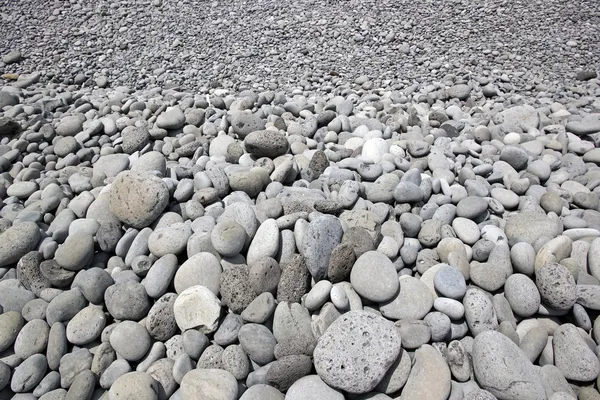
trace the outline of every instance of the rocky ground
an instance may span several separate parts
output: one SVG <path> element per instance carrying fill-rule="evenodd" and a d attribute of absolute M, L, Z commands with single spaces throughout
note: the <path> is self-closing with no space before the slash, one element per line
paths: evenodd
<path fill-rule="evenodd" d="M 0 399 L 209 400 L 374 400 L 600 399 L 600 79 L 600 4 L 593 1 L 497 2 L 254 2 L 204 3 L 166 0 L 41 2 L 8 0 L 0 5 L 0 301 Z"/>

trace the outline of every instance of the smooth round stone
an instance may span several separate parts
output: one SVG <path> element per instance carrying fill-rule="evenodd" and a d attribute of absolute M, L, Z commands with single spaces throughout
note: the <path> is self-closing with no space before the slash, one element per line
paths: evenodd
<path fill-rule="evenodd" d="M 115 326 L 110 335 L 110 344 L 120 357 L 128 361 L 138 361 L 147 353 L 151 346 L 151 339 L 145 327 L 137 322 L 129 321 L 122 321 Z"/>
<path fill-rule="evenodd" d="M 59 136 L 74 136 L 83 130 L 83 123 L 81 117 L 80 119 L 81 114 L 78 115 L 66 116 L 62 118 L 58 125 L 56 127 L 56 134 Z"/>
<path fill-rule="evenodd" d="M 250 285 L 256 294 L 261 294 L 267 292 L 275 294 L 279 285 L 282 271 L 277 261 L 269 257 L 265 257 L 250 266 L 249 273 L 249 277 Z"/>
<path fill-rule="evenodd" d="M 88 233 L 80 233 L 76 235 L 69 235 L 63 244 L 56 251 L 54 259 L 61 267 L 70 271 L 78 271 L 86 267 L 92 260 L 94 253 L 94 240 L 92 235 Z"/>
<path fill-rule="evenodd" d="M 238 396 L 238 384 L 235 378 L 230 372 L 220 369 L 196 369 L 188 372 L 183 378 L 181 384 L 181 391 L 184 399 L 228 400 L 237 400 Z"/>
<path fill-rule="evenodd" d="M 442 297 L 438 297 L 440 298 L 435 299 L 433 306 L 436 310 L 441 312 L 445 314 L 453 320 L 460 320 L 464 315 L 464 307 L 462 303 L 456 300 Z"/>
<path fill-rule="evenodd" d="M 79 311 L 85 307 L 87 303 L 86 300 L 79 289 L 76 288 L 60 293 L 50 301 L 46 309 L 46 318 L 48 323 L 52 324 L 55 322 L 64 322 L 69 320 L 75 316 Z"/>
<path fill-rule="evenodd" d="M 255 234 L 248 250 L 246 261 L 249 266 L 259 261 L 261 258 L 268 257 L 275 258 L 279 249 L 279 243 L 280 239 L 279 230 L 276 220 L 272 219 L 268 219 L 260 225 Z"/>
<path fill-rule="evenodd" d="M 584 382 L 595 380 L 600 373 L 600 362 L 596 354 L 592 351 L 575 326 L 571 324 L 563 324 L 557 328 L 554 333 L 552 342 L 554 351 L 554 363 L 567 379 Z"/>
<path fill-rule="evenodd" d="M 133 281 L 127 281 L 110 286 L 106 291 L 104 298 L 106 307 L 109 312 L 115 319 L 124 320 L 140 320 L 146 316 L 151 307 L 151 302 L 144 288 L 140 283 Z"/>
<path fill-rule="evenodd" d="M 151 267 L 146 274 L 146 278 L 141 282 L 150 298 L 157 298 L 166 293 L 176 273 L 178 265 L 178 261 L 177 256 L 170 254 L 162 257 L 153 263 Z"/>
<path fill-rule="evenodd" d="M 378 302 L 385 302 L 391 300 L 397 295 L 399 286 L 395 267 L 391 261 L 384 255 L 376 251 L 368 251 L 359 257 L 352 268 L 350 276 L 350 281 L 355 291 L 361 296 L 371 301 Z"/>
<path fill-rule="evenodd" d="M 449 265 L 445 265 L 436 272 L 434 279 L 434 287 L 442 296 L 457 300 L 461 300 L 466 293 L 467 287 L 465 279 L 460 270 Z"/>
<path fill-rule="evenodd" d="M 253 323 L 242 325 L 238 333 L 238 338 L 242 347 L 251 360 L 260 365 L 264 365 L 269 363 L 274 360 L 274 350 L 277 342 L 272 332 L 268 328 L 263 325 Z"/>
<path fill-rule="evenodd" d="M 517 207 L 519 202 L 519 196 L 513 192 L 509 190 L 501 188 L 495 188 L 491 190 L 491 194 L 492 198 L 498 201 L 507 209 L 512 209 Z"/>
<path fill-rule="evenodd" d="M 555 237 L 559 235 L 559 227 L 556 221 L 542 214 L 529 212 L 521 212 L 507 217 L 504 231 L 511 245 L 521 242 L 526 242 L 532 245 L 541 237 Z"/>
<path fill-rule="evenodd" d="M 11 368 L 6 364 L 4 362 L 0 361 L 0 391 L 4 389 L 8 384 L 10 382 L 11 372 Z"/>
<path fill-rule="evenodd" d="M 50 328 L 46 322 L 46 321 L 39 319 L 34 319 L 23 326 L 15 340 L 14 347 L 15 354 L 22 359 L 26 359 L 31 356 L 38 353 L 43 353 L 47 346 Z"/>
<path fill-rule="evenodd" d="M 72 287 L 78 287 L 87 300 L 94 304 L 100 304 L 104 299 L 105 292 L 108 287 L 114 284 L 114 281 L 107 271 L 98 267 L 94 267 L 89 269 L 83 270 L 78 273 L 72 283 Z"/>
<path fill-rule="evenodd" d="M 387 318 L 395 320 L 399 319 L 418 320 L 422 319 L 431 309 L 434 299 L 433 294 L 427 285 L 420 280 L 409 276 L 402 276 L 399 281 L 400 289 L 395 298 L 386 303 L 381 303 L 379 309 L 382 315 Z"/>
<path fill-rule="evenodd" d="M 221 302 L 212 291 L 204 286 L 197 285 L 189 288 L 180 293 L 175 302 L 173 308 L 177 324 L 182 331 L 189 329 L 196 328 L 206 334 L 214 332 L 217 328 L 221 311 Z"/>
<path fill-rule="evenodd" d="M 220 262 L 213 254 L 206 252 L 202 252 L 194 255 L 182 264 L 177 270 L 174 281 L 174 286 L 177 293 L 180 293 L 192 286 L 201 285 L 207 288 L 218 296 L 220 289 L 220 283 L 222 272 L 222 268 Z"/>
<path fill-rule="evenodd" d="M 447 315 L 440 312 L 430 312 L 424 319 L 424 321 L 429 327 L 431 331 L 431 340 L 434 342 L 446 341 L 450 338 L 451 324 L 451 320 Z"/>
<path fill-rule="evenodd" d="M 415 352 L 414 363 L 407 381 L 402 390 L 402 394 L 408 399 L 425 399 L 440 400 L 447 399 L 450 394 L 451 388 L 451 374 L 450 369 L 439 351 L 430 345 L 423 345 Z"/>
<path fill-rule="evenodd" d="M 131 169 L 137 171 L 158 171 L 163 177 L 166 172 L 166 160 L 163 154 L 159 152 L 155 151 L 151 151 L 140 156 L 132 165 Z M 129 164 L 129 157 L 125 157 L 127 160 L 127 164 Z"/>
<path fill-rule="evenodd" d="M 228 313 L 225 318 L 221 323 L 218 330 L 214 333 L 214 342 L 221 346 L 227 346 L 237 341 L 238 334 L 241 327 L 244 323 L 241 316 L 233 313 Z"/>
<path fill-rule="evenodd" d="M 109 197 L 110 211 L 121 221 L 135 228 L 139 229 L 148 226 L 158 218 L 166 207 L 169 201 L 169 191 L 165 182 L 159 178 L 147 172 L 137 171 L 124 171 L 119 173 L 113 182 L 110 190 Z"/>
<path fill-rule="evenodd" d="M 343 311 L 348 310 L 349 306 L 349 300 L 348 296 L 344 290 L 341 286 L 336 284 L 332 288 L 330 292 L 330 297 L 333 304 L 337 309 Z"/>
<path fill-rule="evenodd" d="M 254 323 L 264 323 L 273 313 L 275 309 L 275 299 L 272 293 L 267 292 L 263 292 L 254 299 L 242 313 L 241 316 L 244 321 Z"/>
<path fill-rule="evenodd" d="M 533 275 L 534 271 L 535 263 L 536 252 L 532 245 L 526 242 L 520 242 L 511 247 L 511 260 L 515 271 L 529 276 Z"/>
<path fill-rule="evenodd" d="M 317 309 L 321 307 L 329 298 L 329 294 L 332 288 L 331 282 L 324 280 L 316 283 L 310 291 L 305 299 L 304 304 L 307 309 L 312 311 Z"/>
<path fill-rule="evenodd" d="M 387 320 L 374 314 L 363 311 L 350 311 L 334 321 L 321 337 L 314 352 L 314 362 L 317 373 L 329 386 L 352 393 L 365 393 L 373 389 L 383 378 L 388 369 L 399 355 L 401 339 L 396 328 Z M 382 348 L 386 348 L 386 352 L 380 352 Z"/>
<path fill-rule="evenodd" d="M 285 395 L 278 390 L 271 386 L 264 384 L 257 384 L 248 388 L 242 395 L 239 400 L 284 400 Z"/>
<path fill-rule="evenodd" d="M 0 234 L 0 267 L 4 267 L 15 263 L 23 256 L 29 252 L 36 249 L 40 238 L 40 231 L 36 223 L 32 222 L 24 222 L 13 225 Z"/>
<path fill-rule="evenodd" d="M 475 376 L 482 388 L 489 391 L 498 398 L 531 399 L 538 399 L 542 400 L 547 397 L 538 372 L 534 366 L 514 342 L 504 335 L 495 331 L 487 331 L 475 337 L 472 352 L 472 358 Z"/>
<path fill-rule="evenodd" d="M 472 196 L 468 196 L 458 202 L 456 210 L 457 217 L 461 217 L 473 220 L 481 216 L 487 211 L 488 207 L 488 202 L 484 198 Z"/>
<path fill-rule="evenodd" d="M 39 354 L 34 354 L 26 359 L 14 369 L 14 370 L 11 380 L 10 388 L 15 393 L 22 393 L 32 391 L 43 378 L 47 369 L 47 361 L 46 356 Z"/>
<path fill-rule="evenodd" d="M 561 264 L 555 263 L 547 263 L 540 268 L 536 273 L 536 285 L 545 304 L 557 310 L 568 310 L 572 308 L 577 299 L 577 287 L 573 276 L 569 270 Z"/>
<path fill-rule="evenodd" d="M 472 245 L 479 240 L 480 236 L 479 228 L 476 223 L 466 218 L 458 217 L 452 221 L 452 227 L 456 233 L 457 237 L 467 244 Z"/>
<path fill-rule="evenodd" d="M 106 324 L 106 317 L 103 311 L 102 307 L 91 305 L 79 311 L 68 323 L 66 332 L 69 342 L 78 346 L 81 346 L 90 343 L 99 338 Z"/>
<path fill-rule="evenodd" d="M 178 222 L 166 227 L 157 229 L 151 233 L 148 239 L 148 248 L 154 257 L 162 257 L 168 254 L 173 254 L 177 255 L 183 252 L 186 248 L 189 239 L 192 234 L 192 230 L 189 224 Z"/>
<path fill-rule="evenodd" d="M 172 130 L 178 129 L 182 127 L 185 123 L 185 116 L 182 111 L 179 107 L 169 107 L 166 111 L 160 114 L 156 120 L 156 127 L 163 129 Z"/>
<path fill-rule="evenodd" d="M 26 199 L 30 197 L 34 192 L 38 190 L 38 186 L 36 182 L 30 181 L 26 181 L 22 182 L 16 182 L 10 185 L 7 189 L 6 193 L 8 196 L 12 196 L 16 197 L 20 199 Z"/>
<path fill-rule="evenodd" d="M 529 317 L 538 312 L 541 300 L 540 295 L 534 282 L 528 277 L 522 274 L 512 274 L 506 281 L 504 287 L 504 294 L 514 313 L 522 317 Z"/>
<path fill-rule="evenodd" d="M 317 375 L 308 375 L 297 380 L 288 390 L 285 397 L 289 400 L 310 400 L 314 399 L 327 400 L 344 400 L 344 395 L 340 392 L 332 388 L 328 385 Z"/>
<path fill-rule="evenodd" d="M 247 239 L 247 235 L 245 230 L 241 225 L 234 221 L 226 220 L 216 224 L 211 233 L 211 242 L 216 251 L 223 256 L 228 257 L 234 256 L 240 253 Z"/>
<path fill-rule="evenodd" d="M 159 386 L 158 382 L 147 373 L 134 371 L 126 373 L 118 377 L 110 387 L 108 394 L 110 400 L 128 400 L 137 399 L 158 400 Z"/>

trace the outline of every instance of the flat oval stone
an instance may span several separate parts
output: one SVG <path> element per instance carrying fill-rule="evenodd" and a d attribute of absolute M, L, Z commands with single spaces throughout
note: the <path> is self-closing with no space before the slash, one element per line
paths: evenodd
<path fill-rule="evenodd" d="M 263 157 L 275 158 L 286 153 L 290 147 L 286 137 L 278 132 L 269 130 L 264 130 L 262 131 L 256 131 L 249 134 L 244 139 L 244 146 L 247 152 L 258 158 Z"/>
<path fill-rule="evenodd" d="M 149 400 L 158 400 L 159 386 L 156 380 L 152 378 L 149 374 L 142 372 L 135 371 L 123 374 L 117 378 L 115 382 L 111 385 L 108 393 L 111 400 L 128 400 L 136 398 L 141 398 Z"/>
<path fill-rule="evenodd" d="M 522 274 L 512 274 L 507 280 L 504 287 L 504 293 L 514 313 L 522 317 L 529 317 L 538 312 L 541 300 L 539 292 L 534 282 L 528 277 Z"/>
<path fill-rule="evenodd" d="M 330 386 L 352 393 L 365 393 L 373 389 L 383 378 L 388 369 L 397 358 L 401 348 L 401 340 L 397 330 L 391 322 L 374 314 L 364 311 L 350 311 L 336 320 L 321 337 L 314 352 L 314 364 L 319 377 Z M 380 351 L 386 349 L 385 353 Z"/>
<path fill-rule="evenodd" d="M 430 311 L 434 301 L 433 294 L 427 285 L 420 280 L 409 276 L 404 276 L 399 281 L 399 290 L 393 299 L 385 303 L 381 303 L 379 309 L 384 317 L 395 320 L 397 319 L 404 320 L 420 320 Z"/>
<path fill-rule="evenodd" d="M 350 281 L 356 292 L 363 297 L 369 300 L 377 302 L 384 302 L 388 301 L 398 294 L 399 285 L 395 268 L 392 262 L 384 255 L 376 251 L 368 251 L 359 257 L 356 261 L 350 273 Z"/>
<path fill-rule="evenodd" d="M 344 400 L 344 395 L 340 392 L 332 388 L 325 383 L 323 381 L 318 375 L 308 375 L 295 382 L 288 390 L 285 397 L 289 400 L 308 400 L 312 399 L 327 400 Z"/>
<path fill-rule="evenodd" d="M 40 238 L 40 232 L 36 223 L 32 222 L 22 222 L 12 226 L 0 234 L 0 268 L 17 262 L 19 259 L 30 251 L 35 250 Z"/>
<path fill-rule="evenodd" d="M 215 295 L 219 295 L 222 270 L 220 262 L 213 254 L 206 252 L 201 252 L 189 257 L 177 270 L 174 281 L 174 286 L 177 293 L 180 293 L 192 286 L 201 285 L 212 291 Z"/>

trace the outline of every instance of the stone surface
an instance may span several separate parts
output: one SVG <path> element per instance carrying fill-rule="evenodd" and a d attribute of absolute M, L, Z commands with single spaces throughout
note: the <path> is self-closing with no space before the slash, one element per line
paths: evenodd
<path fill-rule="evenodd" d="M 343 315 L 333 323 L 319 340 L 314 353 L 315 367 L 318 375 L 326 383 L 335 388 L 352 393 L 365 393 L 373 389 L 383 378 L 388 369 L 400 354 L 401 338 L 397 331 L 389 321 L 370 313 L 362 311 L 352 311 Z M 384 347 L 387 352 L 380 352 Z"/>

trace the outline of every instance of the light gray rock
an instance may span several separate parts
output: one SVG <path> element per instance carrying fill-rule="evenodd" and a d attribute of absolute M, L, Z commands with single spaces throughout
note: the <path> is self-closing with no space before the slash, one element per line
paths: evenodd
<path fill-rule="evenodd" d="M 395 320 L 397 319 L 401 320 L 405 319 L 410 320 L 420 320 L 430 311 L 434 301 L 433 294 L 427 285 L 420 280 L 409 276 L 403 276 L 399 281 L 399 290 L 394 298 L 390 301 L 385 303 L 381 303 L 379 309 L 384 317 Z"/>
<path fill-rule="evenodd" d="M 46 321 L 39 319 L 34 319 L 23 326 L 15 340 L 14 347 L 15 354 L 22 359 L 26 359 L 35 354 L 42 353 L 46 350 L 50 328 L 46 322 Z"/>
<path fill-rule="evenodd" d="M 447 399 L 450 394 L 451 388 L 451 376 L 450 369 L 439 351 L 433 347 L 428 345 L 422 345 L 415 353 L 415 359 L 408 379 L 402 391 L 401 399 L 435 399 L 442 400 Z"/>
<path fill-rule="evenodd" d="M 240 400 L 284 400 L 285 397 L 283 393 L 271 386 L 263 384 L 258 384 L 250 387 L 244 392 L 240 398 Z"/>
<path fill-rule="evenodd" d="M 143 398 L 149 400 L 158 400 L 159 387 L 158 382 L 147 373 L 134 371 L 126 373 L 118 377 L 110 387 L 108 394 L 110 400 L 127 400 L 135 398 Z"/>
<path fill-rule="evenodd" d="M 179 328 L 183 331 L 187 329 L 197 328 L 203 333 L 212 333 L 217 329 L 221 310 L 221 303 L 214 293 L 204 286 L 198 285 L 188 288 L 180 293 L 175 302 L 173 307 L 176 321 Z"/>
<path fill-rule="evenodd" d="M 157 219 L 161 214 L 169 202 L 169 192 L 166 184 L 159 178 L 147 172 L 131 171 L 124 171 L 119 174 L 112 184 L 109 200 L 110 209 L 115 216 L 121 221 L 135 228 L 143 228 L 149 225 Z"/>
<path fill-rule="evenodd" d="M 110 335 L 110 344 L 117 353 L 119 357 L 129 361 L 139 361 L 147 353 L 151 346 L 151 339 L 145 327 L 137 322 L 129 321 L 122 321 L 115 326 Z"/>
<path fill-rule="evenodd" d="M 257 229 L 249 248 L 246 259 L 248 265 L 251 265 L 258 261 L 262 258 L 267 257 L 275 258 L 279 249 L 279 243 L 280 239 L 279 230 L 276 221 L 273 219 L 267 219 Z"/>
<path fill-rule="evenodd" d="M 524 274 L 513 274 L 506 281 L 504 289 L 504 294 L 510 305 L 514 313 L 522 317 L 529 317 L 538 312 L 541 300 L 540 295 L 534 282 Z"/>
<path fill-rule="evenodd" d="M 376 302 L 387 302 L 394 298 L 398 293 L 400 285 L 397 278 L 396 270 L 392 262 L 384 255 L 376 251 L 368 251 L 360 256 L 356 261 L 350 273 L 350 281 L 356 292 L 364 298 Z"/>
<path fill-rule="evenodd" d="M 557 328 L 553 335 L 552 342 L 554 353 L 554 363 L 567 379 L 585 382 L 595 380 L 598 376 L 600 372 L 600 362 L 596 354 L 591 350 L 574 325 L 570 324 L 563 324 Z"/>
<path fill-rule="evenodd" d="M 79 233 L 75 235 L 69 235 L 63 244 L 56 250 L 55 257 L 55 261 L 63 268 L 70 271 L 78 271 L 83 269 L 91 263 L 94 253 L 94 240 L 92 235 L 88 233 Z"/>
<path fill-rule="evenodd" d="M 397 358 L 400 352 L 401 340 L 397 330 L 390 322 L 374 314 L 363 311 L 350 311 L 339 318 L 331 325 L 320 339 L 314 353 L 314 361 L 316 370 L 320 378 L 332 387 L 352 393 L 365 393 L 375 388 L 384 377 L 388 369 Z M 388 349 L 381 353 L 382 348 Z"/>
<path fill-rule="evenodd" d="M 186 289 L 193 286 L 200 285 L 204 286 L 217 295 L 219 294 L 222 269 L 218 259 L 212 254 L 207 252 L 201 252 L 189 257 L 176 271 L 174 281 L 174 286 L 177 293 L 181 293 Z"/>
<path fill-rule="evenodd" d="M 177 222 L 166 227 L 158 228 L 151 233 L 148 239 L 148 248 L 153 255 L 159 258 L 169 254 L 177 255 L 183 252 L 187 246 L 188 240 L 192 234 L 192 230 L 189 224 L 181 222 Z"/>
<path fill-rule="evenodd" d="M 41 354 L 34 354 L 26 359 L 18 366 L 14 370 L 11 380 L 10 388 L 15 393 L 31 392 L 43 378 L 47 368 L 47 361 L 45 356 Z"/>
<path fill-rule="evenodd" d="M 533 365 L 513 341 L 499 332 L 491 331 L 486 331 L 475 337 L 472 352 L 472 357 L 475 376 L 482 388 L 489 391 L 498 398 L 505 399 L 546 399 L 546 394 L 537 371 Z"/>
<path fill-rule="evenodd" d="M 181 390 L 184 398 L 193 398 L 211 400 L 237 400 L 238 396 L 238 384 L 235 378 L 230 372 L 220 369 L 196 369 L 187 373 L 183 378 L 181 385 Z"/>
<path fill-rule="evenodd" d="M 182 111 L 179 107 L 169 107 L 166 111 L 159 115 L 156 121 L 156 126 L 159 128 L 170 130 L 180 129 L 185 123 L 185 117 Z"/>
<path fill-rule="evenodd" d="M 8 311 L 0 315 L 0 353 L 7 349 L 13 344 L 25 322 L 23 318 L 19 312 L 15 311 Z"/>
<path fill-rule="evenodd" d="M 289 400 L 310 400 L 314 399 L 327 400 L 344 400 L 344 395 L 340 392 L 332 388 L 325 383 L 323 381 L 318 375 L 308 375 L 295 382 L 288 390 L 285 397 Z"/>
<path fill-rule="evenodd" d="M 22 256 L 35 249 L 40 239 L 40 234 L 38 226 L 33 222 L 21 222 L 23 223 L 14 224 L 0 235 L 0 267 L 7 266 L 17 262 Z"/>

